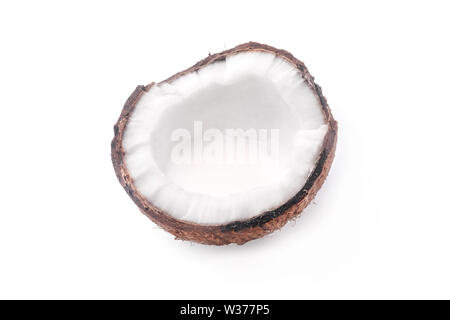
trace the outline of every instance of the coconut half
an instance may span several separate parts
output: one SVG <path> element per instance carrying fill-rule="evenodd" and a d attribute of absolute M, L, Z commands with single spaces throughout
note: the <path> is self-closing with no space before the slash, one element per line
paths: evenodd
<path fill-rule="evenodd" d="M 289 53 L 266 45 L 250 42 L 208 57 L 191 67 L 159 83 L 137 87 L 127 101 L 114 128 L 115 135 L 112 144 L 112 161 L 119 181 L 142 212 L 158 225 L 178 238 L 206 244 L 222 245 L 232 243 L 242 244 L 250 240 L 259 238 L 281 227 L 301 212 L 313 198 L 325 180 L 333 160 L 337 137 L 337 126 L 321 90 L 303 64 Z"/>

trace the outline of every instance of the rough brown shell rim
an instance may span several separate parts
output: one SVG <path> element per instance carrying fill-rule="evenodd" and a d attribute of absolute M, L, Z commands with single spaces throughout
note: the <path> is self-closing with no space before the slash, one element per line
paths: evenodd
<path fill-rule="evenodd" d="M 205 244 L 222 245 L 233 243 L 242 244 L 248 241 L 259 238 L 280 228 L 290 220 L 299 215 L 304 208 L 309 204 L 326 179 L 333 160 L 336 146 L 338 126 L 332 115 L 329 107 L 320 87 L 314 81 L 304 64 L 287 51 L 274 48 L 270 46 L 253 42 L 249 42 L 219 53 L 210 55 L 193 66 L 159 83 L 170 82 L 187 73 L 194 72 L 211 63 L 224 60 L 227 56 L 246 51 L 263 51 L 270 52 L 285 59 L 296 67 L 314 92 L 321 104 L 324 117 L 328 126 L 328 130 L 321 148 L 320 155 L 313 170 L 302 189 L 293 197 L 280 207 L 244 221 L 238 221 L 222 225 L 212 226 L 201 225 L 175 219 L 155 206 L 137 190 L 129 174 L 124 158 L 124 152 L 122 142 L 124 132 L 130 115 L 143 93 L 147 92 L 155 83 L 145 86 L 138 86 L 128 99 L 125 104 L 118 120 L 114 127 L 114 137 L 111 144 L 111 153 L 114 169 L 120 183 L 143 213 L 159 226 L 174 235 L 179 239 L 193 241 Z"/>

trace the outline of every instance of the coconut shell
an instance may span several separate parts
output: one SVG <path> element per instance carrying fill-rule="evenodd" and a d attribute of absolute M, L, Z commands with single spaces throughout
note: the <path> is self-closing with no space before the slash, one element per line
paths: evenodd
<path fill-rule="evenodd" d="M 287 51 L 274 48 L 270 46 L 253 42 L 249 42 L 223 52 L 210 55 L 193 66 L 172 76 L 160 83 L 171 82 L 183 75 L 194 72 L 207 65 L 224 59 L 228 56 L 247 51 L 258 51 L 269 52 L 285 59 L 296 67 L 301 75 L 313 91 L 320 102 L 328 129 L 315 166 L 303 187 L 289 200 L 277 209 L 265 212 L 248 220 L 234 222 L 215 226 L 201 225 L 190 222 L 177 220 L 165 212 L 155 206 L 139 192 L 133 182 L 127 168 L 123 146 L 123 138 L 129 118 L 141 96 L 151 88 L 155 83 L 145 86 L 139 85 L 128 99 L 125 104 L 118 120 L 114 127 L 114 137 L 111 144 L 112 161 L 116 175 L 120 183 L 142 212 L 156 224 L 179 239 L 212 245 L 224 245 L 232 243 L 243 244 L 251 240 L 260 238 L 282 227 L 290 220 L 300 215 L 302 211 L 312 200 L 324 182 L 330 169 L 335 153 L 338 126 L 332 115 L 329 107 L 320 87 L 314 81 L 304 64 Z"/>

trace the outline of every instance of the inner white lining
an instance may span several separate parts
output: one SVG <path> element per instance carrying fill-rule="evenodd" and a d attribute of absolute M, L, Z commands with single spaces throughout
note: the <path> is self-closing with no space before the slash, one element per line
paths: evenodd
<path fill-rule="evenodd" d="M 320 103 L 297 69 L 286 60 L 271 53 L 263 52 L 244 52 L 227 57 L 225 61 L 216 62 L 179 78 L 172 82 L 154 86 L 141 97 L 129 119 L 123 141 L 126 165 L 137 188 L 151 203 L 177 219 L 205 225 L 216 225 L 250 218 L 279 207 L 295 195 L 305 183 L 314 166 L 327 129 Z M 277 157 L 260 157 L 250 163 L 218 163 L 202 159 L 188 163 L 174 163 L 173 158 L 173 149 L 179 142 L 171 140 L 175 130 L 183 129 L 195 137 L 194 126 L 201 122 L 203 133 L 210 129 L 225 133 L 227 129 L 267 130 L 270 139 L 270 132 L 279 132 Z M 209 142 L 203 142 L 205 147 Z"/>

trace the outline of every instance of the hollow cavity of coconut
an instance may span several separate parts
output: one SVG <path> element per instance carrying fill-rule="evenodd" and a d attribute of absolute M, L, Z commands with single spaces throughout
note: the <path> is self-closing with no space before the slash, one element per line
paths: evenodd
<path fill-rule="evenodd" d="M 114 128 L 115 134 L 112 144 L 112 161 L 119 181 L 142 212 L 158 225 L 178 238 L 206 244 L 222 245 L 232 243 L 242 244 L 250 240 L 259 238 L 283 226 L 289 220 L 299 215 L 313 198 L 325 180 L 333 160 L 337 136 L 337 126 L 319 86 L 314 81 L 304 64 L 287 52 L 269 46 L 251 42 L 217 54 L 209 55 L 206 59 L 160 83 L 137 87 L 127 101 Z"/>

